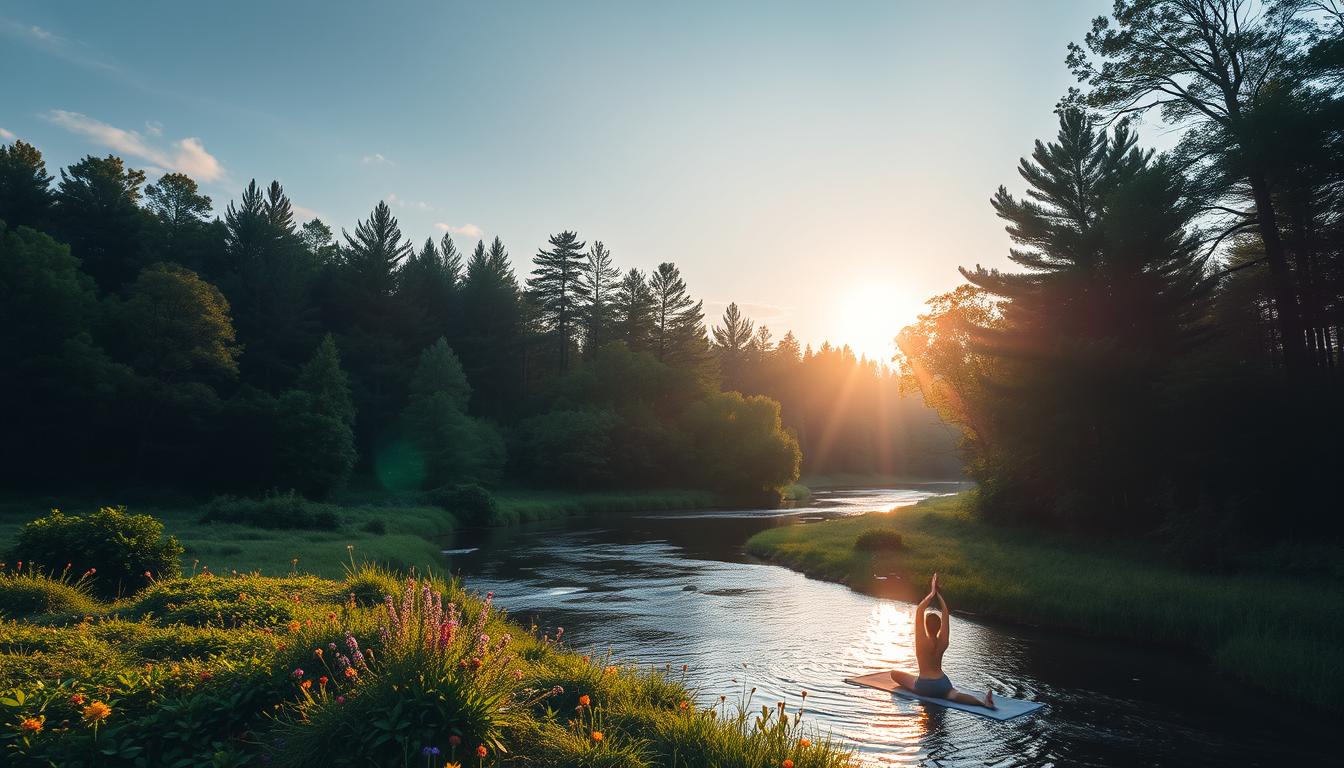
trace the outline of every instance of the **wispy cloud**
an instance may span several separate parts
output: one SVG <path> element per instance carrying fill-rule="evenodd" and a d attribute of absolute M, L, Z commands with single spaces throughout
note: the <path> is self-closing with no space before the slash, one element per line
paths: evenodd
<path fill-rule="evenodd" d="M 402 198 L 395 193 L 390 193 L 385 198 L 386 202 L 395 205 L 400 208 L 412 208 L 422 211 L 430 211 L 434 207 L 424 201 L 412 201 Z"/>
<path fill-rule="evenodd" d="M 47 120 L 73 133 L 84 136 L 95 143 L 127 156 L 148 162 L 157 167 L 184 173 L 200 181 L 209 182 L 220 180 L 226 174 L 223 165 L 206 150 L 198 137 L 188 137 L 172 143 L 168 147 L 157 146 L 140 133 L 119 128 L 79 113 L 63 110 L 53 110 L 43 115 Z"/>
<path fill-rule="evenodd" d="M 156 137 L 161 135 L 163 126 L 159 121 L 147 120 L 145 123 L 146 132 L 150 135 Z"/>
<path fill-rule="evenodd" d="M 0 139 L 8 140 L 12 140 L 16 138 L 16 135 L 12 132 L 1 127 L 0 128 Z"/>
<path fill-rule="evenodd" d="M 362 163 L 366 165 L 383 165 L 390 166 L 394 164 L 380 153 L 373 153 L 375 154 L 364 156 L 362 159 Z"/>
<path fill-rule="evenodd" d="M 315 219 L 320 219 L 321 217 L 317 211 L 291 202 L 291 207 L 295 217 L 296 221 L 306 222 Z"/>
<path fill-rule="evenodd" d="M 482 239 L 483 235 L 483 231 L 479 226 L 469 223 L 459 226 L 455 226 L 442 222 L 437 222 L 433 225 L 441 231 L 462 237 L 474 239 Z"/>
<path fill-rule="evenodd" d="M 91 56 L 89 46 L 81 42 L 69 39 L 37 25 L 33 25 L 6 18 L 0 18 L 0 33 L 25 41 L 29 44 L 43 49 L 52 55 L 78 65 L 113 72 L 117 71 L 117 67 L 110 63 Z"/>

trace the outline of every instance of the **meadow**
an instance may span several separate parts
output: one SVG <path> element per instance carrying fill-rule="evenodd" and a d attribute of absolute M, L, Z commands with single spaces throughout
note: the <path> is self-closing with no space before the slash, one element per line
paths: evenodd
<path fill-rule="evenodd" d="M 893 590 L 912 602 L 922 598 L 930 575 L 936 571 L 955 609 L 992 619 L 1193 649 L 1207 654 L 1216 668 L 1256 687 L 1327 709 L 1339 709 L 1344 673 L 1344 579 L 1338 547 L 1293 546 L 1263 552 L 1234 569 L 1219 573 L 1190 570 L 1172 561 L 1158 548 L 1136 541 L 1113 542 L 1085 541 L 1065 534 L 991 526 L 970 514 L 967 494 L 929 499 L 913 507 L 815 523 L 769 529 L 749 539 L 745 549 L 753 556 L 864 591 Z"/>
<path fill-rule="evenodd" d="M 825 768 L 849 764 L 849 753 L 812 729 L 802 707 L 806 697 L 758 705 L 749 698 L 703 697 L 687 685 L 687 668 L 634 669 L 608 658 L 583 655 L 565 646 L 562 628 L 520 627 L 491 605 L 491 596 L 474 595 L 439 575 L 401 573 L 357 563 L 351 547 L 340 579 L 298 573 L 282 576 L 196 574 L 156 581 L 136 594 L 112 602 L 96 599 L 84 579 L 61 573 L 53 578 L 10 562 L 0 579 L 0 742 L 4 764 L 19 766 L 427 766 L 735 766 Z"/>

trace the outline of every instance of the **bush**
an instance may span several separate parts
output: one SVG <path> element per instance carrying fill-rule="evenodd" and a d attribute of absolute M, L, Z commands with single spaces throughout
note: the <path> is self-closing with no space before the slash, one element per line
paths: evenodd
<path fill-rule="evenodd" d="M 361 527 L 362 530 L 368 533 L 376 535 L 384 535 L 386 532 L 386 523 L 381 519 L 372 519 L 365 522 Z"/>
<path fill-rule="evenodd" d="M 901 534 L 893 530 L 881 528 L 873 528 L 863 532 L 857 538 L 853 546 L 855 550 L 866 551 L 890 551 L 902 549 L 905 545 Z"/>
<path fill-rule="evenodd" d="M 336 530 L 341 525 L 335 506 L 309 501 L 291 489 L 285 494 L 273 493 L 261 499 L 252 499 L 229 496 L 216 496 L 207 506 L 201 522 L 223 522 L 244 524 L 259 528 L 274 529 Z"/>
<path fill-rule="evenodd" d="M 27 524 L 19 531 L 11 557 L 52 570 L 69 566 L 77 572 L 91 572 L 89 582 L 92 592 L 103 597 L 114 597 L 139 590 L 154 578 L 172 578 L 181 574 L 180 558 L 184 549 L 175 537 L 163 538 L 163 524 L 150 515 L 127 513 L 124 507 L 105 507 L 86 517 L 64 514 L 57 510 Z"/>
<path fill-rule="evenodd" d="M 87 614 L 95 611 L 98 606 L 90 594 L 86 580 L 70 581 L 64 576 L 51 578 L 33 569 L 22 573 L 16 572 L 0 573 L 0 616 L 11 619 L 22 619 L 41 615 L 60 614 Z"/>
<path fill-rule="evenodd" d="M 498 504 L 490 493 L 479 485 L 470 484 L 458 486 L 443 486 L 427 493 L 429 502 L 447 510 L 461 523 L 467 525 L 490 525 L 498 521 L 499 511 Z"/>

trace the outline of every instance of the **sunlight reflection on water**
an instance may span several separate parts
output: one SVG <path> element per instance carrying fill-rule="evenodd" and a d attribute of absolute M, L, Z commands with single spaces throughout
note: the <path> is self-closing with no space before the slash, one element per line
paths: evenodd
<path fill-rule="evenodd" d="M 453 549 L 480 548 L 449 560 L 475 590 L 496 592 L 496 602 L 524 620 L 535 618 L 544 627 L 564 626 L 572 647 L 647 667 L 690 665 L 689 681 L 705 704 L 727 695 L 730 701 L 757 686 L 754 706 L 784 701 L 795 712 L 807 690 L 805 722 L 854 743 L 866 764 L 947 766 L 1168 765 L 1272 764 L 1281 744 L 1263 724 L 1264 710 L 1236 706 L 1237 697 L 1216 693 L 1236 689 L 1172 654 L 954 618 L 944 669 L 957 686 L 978 691 L 992 684 L 999 693 L 1049 704 L 1042 715 L 997 722 L 845 684 L 843 678 L 883 669 L 917 667 L 910 642 L 913 607 L 908 601 L 873 598 L 784 569 L 744 561 L 739 546 L 750 534 L 770 526 L 797 522 L 789 515 L 830 516 L 906 505 L 945 487 L 826 495 L 804 508 L 565 521 L 461 533 Z M 1163 680 L 1202 687 L 1223 710 L 1184 707 L 1160 687 Z"/>

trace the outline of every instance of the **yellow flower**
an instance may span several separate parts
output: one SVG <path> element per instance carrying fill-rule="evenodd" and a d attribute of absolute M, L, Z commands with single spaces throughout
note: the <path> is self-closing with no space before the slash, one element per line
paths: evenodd
<path fill-rule="evenodd" d="M 445 764 L 444 768 L 461 768 L 461 763 L 457 762 L 449 762 Z"/>
<path fill-rule="evenodd" d="M 93 723 L 98 723 L 110 716 L 112 710 L 108 705 L 101 701 L 95 700 L 82 709 L 82 714 L 83 718 L 86 722 Z"/>
<path fill-rule="evenodd" d="M 37 718 L 29 717 L 24 719 L 20 722 L 19 729 L 26 736 L 32 736 L 42 732 L 44 721 L 42 717 Z"/>

